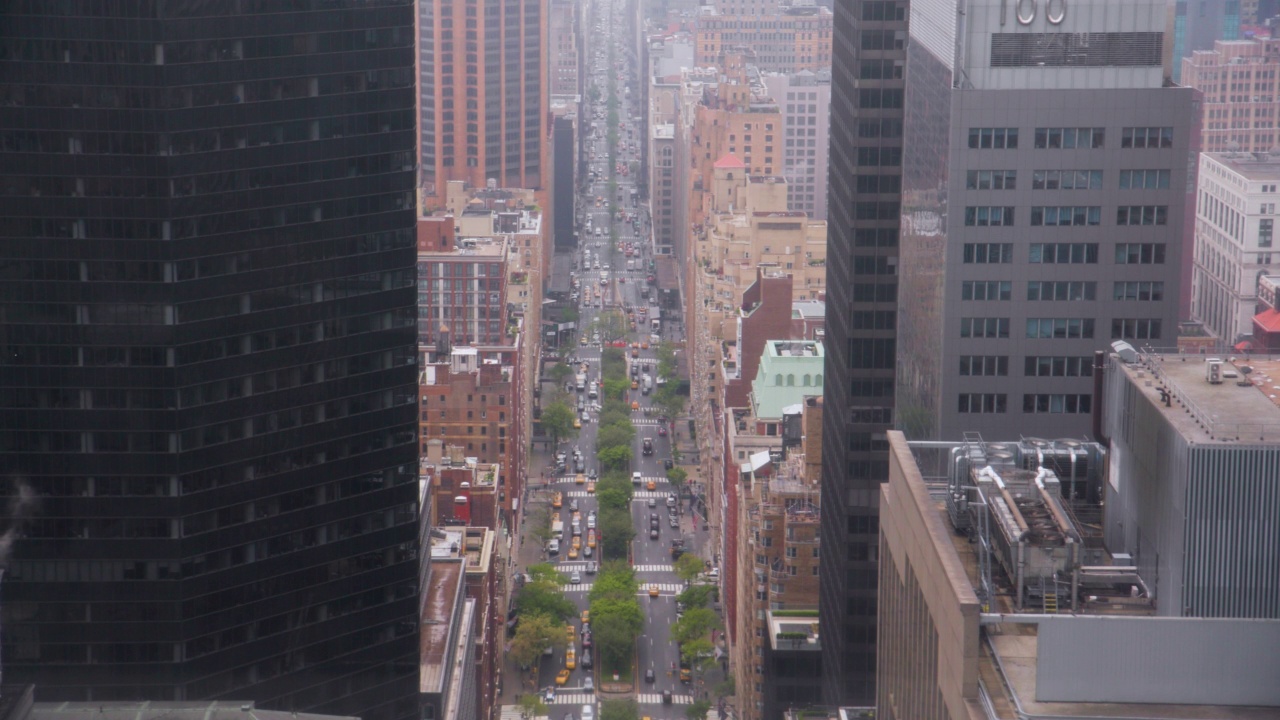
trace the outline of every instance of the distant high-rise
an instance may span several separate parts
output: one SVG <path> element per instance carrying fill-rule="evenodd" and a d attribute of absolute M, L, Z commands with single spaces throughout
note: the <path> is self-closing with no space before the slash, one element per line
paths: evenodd
<path fill-rule="evenodd" d="M 24 507 L 23 517 L 7 516 L 3 626 L 6 680 L 39 683 L 41 698 L 85 701 L 247 699 L 265 708 L 389 719 L 417 716 L 416 441 L 413 2 L 409 0 L 256 0 L 250 3 L 132 0 L 125 2 L 6 2 L 0 29 L 0 434 L 0 471 L 11 508 Z"/>
<path fill-rule="evenodd" d="M 1176 83 L 1182 82 L 1183 58 L 1192 56 L 1194 52 L 1213 50 L 1216 40 L 1234 40 L 1240 37 L 1242 9 L 1240 0 L 1174 0 L 1174 19 L 1172 45 L 1172 80 Z M 1255 2 L 1253 15 L 1257 14 L 1257 6 Z M 1259 18 L 1264 21 L 1268 18 Z"/>
<path fill-rule="evenodd" d="M 548 182 L 548 21 L 546 0 L 498 0 L 480 4 L 455 0 L 418 0 L 418 35 L 420 180 L 428 207 L 440 207 L 448 180 L 461 180 L 480 188 L 491 178 L 500 187 L 545 190 Z"/>
<path fill-rule="evenodd" d="M 894 396 L 899 216 L 903 143 L 903 104 L 909 1 L 854 0 L 835 3 L 830 127 L 825 380 L 822 458 L 820 624 L 822 635 L 823 700 L 827 703 L 869 705 L 873 702 L 875 682 L 877 504 L 880 483 L 887 477 L 888 449 L 885 432 L 894 425 Z"/>

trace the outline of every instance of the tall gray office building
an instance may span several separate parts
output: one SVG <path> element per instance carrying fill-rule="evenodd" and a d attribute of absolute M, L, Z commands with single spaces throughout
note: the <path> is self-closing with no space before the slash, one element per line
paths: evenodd
<path fill-rule="evenodd" d="M 4 566 L 3 653 L 7 681 L 37 683 L 41 700 L 103 701 L 253 699 L 260 707 L 384 719 L 417 717 L 416 424 L 413 0 L 125 0 L 4 0 L 0 5 L 0 492 L 0 566 Z"/>
<path fill-rule="evenodd" d="M 821 492 L 821 554 L 819 611 L 822 630 L 822 701 L 835 705 L 874 703 L 879 485 L 887 479 L 889 453 L 886 433 L 894 424 L 895 335 L 898 292 L 897 266 L 903 142 L 904 75 L 909 3 L 905 0 L 854 0 L 835 3 L 830 128 L 825 376 Z"/>
<path fill-rule="evenodd" d="M 1079 437 L 1089 433 L 1092 407 L 1091 354 L 1120 339 L 1138 346 L 1175 346 L 1184 218 L 1194 154 L 1194 90 L 1171 86 L 1162 63 L 1167 3 L 1162 0 L 1013 3 L 996 0 L 914 0 L 908 53 L 901 245 L 897 424 L 915 439 L 956 439 L 971 430 L 992 437 Z"/>

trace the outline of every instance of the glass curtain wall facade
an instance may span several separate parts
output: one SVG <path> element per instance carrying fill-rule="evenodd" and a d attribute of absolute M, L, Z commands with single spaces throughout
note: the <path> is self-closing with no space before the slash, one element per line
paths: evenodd
<path fill-rule="evenodd" d="M 869 705 L 874 703 L 879 485 L 887 479 L 888 451 L 886 432 L 894 423 L 898 242 L 901 193 L 904 72 L 909 3 L 905 0 L 855 0 L 835 4 L 832 79 L 828 221 L 826 348 L 822 469 L 820 620 L 823 635 L 822 650 L 823 702 L 835 705 Z"/>
<path fill-rule="evenodd" d="M 4 520 L 3 654 L 7 681 L 37 683 L 41 700 L 255 700 L 261 707 L 381 719 L 416 717 L 417 669 L 414 160 L 414 21 L 412 0 L 8 0 L 0 5 L 0 475 L 9 510 Z"/>

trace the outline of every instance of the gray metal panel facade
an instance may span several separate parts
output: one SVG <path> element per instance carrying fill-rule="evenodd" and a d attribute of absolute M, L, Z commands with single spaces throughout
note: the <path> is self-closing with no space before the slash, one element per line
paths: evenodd
<path fill-rule="evenodd" d="M 1036 700 L 1042 702 L 1137 703 L 1261 706 L 1280 706 L 1280 684 L 1277 679 L 1277 650 L 1280 646 L 1280 622 L 1272 621 L 1107 617 L 1089 616 L 1043 622 L 1039 625 Z"/>
<path fill-rule="evenodd" d="M 1169 423 L 1165 408 L 1157 407 L 1114 363 L 1107 373 L 1104 419 L 1112 442 L 1109 477 L 1105 492 L 1105 532 L 1110 553 L 1129 552 L 1154 594 L 1159 615 L 1280 619 L 1280 445 L 1192 444 Z"/>
<path fill-rule="evenodd" d="M 959 439 L 964 431 L 977 430 L 989 437 L 1079 437 L 1089 433 L 1090 413 L 1024 412 L 1025 395 L 1090 396 L 1092 386 L 1087 371 L 1077 376 L 1026 376 L 1026 357 L 1087 357 L 1111 344 L 1113 320 L 1158 320 L 1160 337 L 1133 343 L 1172 346 L 1177 331 L 1185 191 L 1188 182 L 1193 92 L 1182 88 L 1082 90 L 954 91 L 948 210 L 940 398 L 940 439 Z M 1105 128 L 1105 143 L 1098 149 L 1036 149 L 1036 128 Z M 1101 220 L 1096 226 L 1030 226 L 1032 209 L 1039 207 L 1099 207 Z M 1101 170 L 1103 187 L 1096 189 L 1033 189 L 1035 171 Z M 1096 263 L 1031 262 L 1032 244 L 1097 244 Z M 1031 338 L 1027 320 L 1080 319 L 1093 322 L 1092 338 Z M 1030 300 L 1030 282 L 1091 282 L 1095 300 Z M 1136 149 L 1121 147 L 1123 127 L 1174 127 L 1172 148 Z M 1019 128 L 1019 148 L 1010 150 L 968 148 L 969 128 Z M 1014 207 L 1015 218 L 1012 227 L 966 227 L 964 214 L 969 207 Z M 1011 264 L 965 263 L 965 243 L 1013 243 Z M 1163 264 L 1117 264 L 1117 245 L 1123 243 L 1163 243 Z M 1165 189 L 1119 189 L 1122 170 L 1167 169 L 1172 180 Z M 1015 190 L 968 189 L 967 172 L 971 170 L 1017 170 Z M 1007 356 L 1008 376 L 961 376 L 961 356 Z M 1168 208 L 1165 225 L 1119 226 L 1118 209 L 1122 206 L 1158 206 Z M 1008 318 L 1008 338 L 961 338 L 963 318 Z M 1115 282 L 1163 282 L 1162 301 L 1114 301 Z M 1010 300 L 962 300 L 965 281 L 1012 281 Z M 994 393 L 1006 395 L 1006 412 L 996 414 L 959 412 L 961 394 Z"/>

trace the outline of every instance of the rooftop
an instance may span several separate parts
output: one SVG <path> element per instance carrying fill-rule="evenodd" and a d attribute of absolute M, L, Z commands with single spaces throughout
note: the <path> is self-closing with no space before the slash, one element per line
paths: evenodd
<path fill-rule="evenodd" d="M 336 720 L 340 718 L 355 720 L 359 718 L 303 712 L 267 710 L 256 708 L 253 701 L 224 700 L 220 701 L 99 701 L 85 702 L 37 702 L 26 720 Z"/>
<path fill-rule="evenodd" d="M 1273 149 L 1271 152 L 1264 153 L 1260 152 L 1220 152 L 1202 153 L 1208 158 L 1218 162 L 1247 179 L 1263 181 L 1280 179 L 1280 153 Z"/>
<path fill-rule="evenodd" d="M 431 567 L 431 580 L 426 585 L 426 594 L 421 598 L 420 647 L 420 693 L 442 693 L 444 687 L 455 606 L 459 598 L 459 587 L 463 577 L 464 568 L 462 562 L 432 562 Z"/>
<path fill-rule="evenodd" d="M 806 300 L 793 302 L 792 309 L 792 317 L 798 319 L 810 319 L 825 318 L 825 302 L 817 301 L 810 301 Z"/>
<path fill-rule="evenodd" d="M 767 617 L 770 646 L 774 651 L 802 651 L 819 652 L 821 648 L 817 612 L 808 613 L 804 611 L 767 611 Z M 805 613 L 804 616 L 797 616 L 798 613 Z"/>
<path fill-rule="evenodd" d="M 673 139 L 675 134 L 675 127 L 673 124 L 665 123 L 663 124 L 654 124 L 652 131 L 652 135 L 653 139 Z"/>
<path fill-rule="evenodd" d="M 738 169 L 745 168 L 744 163 L 733 154 L 727 154 L 714 163 L 714 168 L 721 169 Z"/>
<path fill-rule="evenodd" d="M 1280 356 L 1223 357 L 1222 382 L 1211 385 L 1206 378 L 1208 356 L 1200 355 L 1156 354 L 1142 353 L 1133 364 L 1116 361 L 1111 365 L 1127 375 L 1134 388 L 1147 397 L 1153 406 L 1161 407 L 1171 425 L 1192 442 L 1206 444 L 1280 442 Z M 1168 390 L 1171 396 L 1167 405 L 1162 398 L 1162 390 Z"/>

